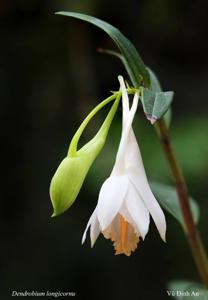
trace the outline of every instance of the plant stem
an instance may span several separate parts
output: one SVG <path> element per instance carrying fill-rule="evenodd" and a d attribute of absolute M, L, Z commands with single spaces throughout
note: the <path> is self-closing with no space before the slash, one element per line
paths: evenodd
<path fill-rule="evenodd" d="M 98 104 L 88 115 L 81 124 L 77 131 L 73 137 L 70 144 L 68 152 L 68 156 L 69 155 L 72 157 L 76 156 L 77 149 L 77 145 L 80 138 L 85 128 L 98 111 L 102 109 L 105 105 L 114 100 L 117 96 L 117 94 L 115 93 L 109 97 Z"/>
<path fill-rule="evenodd" d="M 185 180 L 180 166 L 178 162 L 172 146 L 167 127 L 164 119 L 160 119 L 155 125 L 167 159 L 170 167 L 171 171 L 175 184 L 179 200 L 182 213 L 184 220 L 186 226 L 185 231 L 195 262 L 197 268 L 202 281 L 207 288 L 208 286 L 208 262 L 207 257 L 203 243 L 200 235 L 194 222 L 193 216 L 191 211 L 190 204 L 188 196 L 188 192 Z"/>
<path fill-rule="evenodd" d="M 110 102 L 118 98 L 119 97 L 121 97 L 121 91 L 116 91 L 118 92 L 115 92 L 110 96 L 106 99 L 99 103 L 88 115 L 81 124 L 73 137 L 70 144 L 68 152 L 68 155 L 72 157 L 76 156 L 77 150 L 77 146 L 80 138 L 84 130 L 90 121 L 97 113 L 99 111 L 106 105 Z M 127 91 L 128 94 L 134 94 L 139 91 L 138 89 L 130 88 L 128 88 Z M 117 106 L 115 104 L 115 106 L 117 110 Z M 112 113 L 112 116 L 114 116 L 114 113 Z"/>

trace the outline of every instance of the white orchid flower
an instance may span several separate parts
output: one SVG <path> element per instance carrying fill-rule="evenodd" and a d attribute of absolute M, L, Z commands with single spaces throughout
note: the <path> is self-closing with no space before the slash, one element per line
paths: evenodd
<path fill-rule="evenodd" d="M 148 231 L 151 215 L 160 234 L 161 238 L 165 241 L 166 227 L 166 223 L 164 214 L 153 194 L 148 183 L 143 163 L 138 145 L 132 128 L 132 124 L 138 103 L 139 95 L 138 93 L 135 94 L 131 109 L 129 109 L 129 100 L 125 85 L 123 78 L 119 76 L 120 87 L 122 92 L 123 120 L 121 139 L 114 167 L 110 176 L 103 184 L 100 191 L 97 205 L 89 220 L 81 242 L 85 241 L 87 232 L 90 226 L 91 247 L 93 246 L 101 231 L 106 239 L 111 239 L 114 244 L 115 250 L 115 254 L 124 254 L 128 256 L 136 249 L 140 238 L 144 239 Z"/>

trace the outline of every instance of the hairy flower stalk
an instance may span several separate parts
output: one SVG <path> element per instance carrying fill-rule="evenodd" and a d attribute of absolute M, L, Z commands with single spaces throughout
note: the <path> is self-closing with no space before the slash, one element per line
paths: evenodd
<path fill-rule="evenodd" d="M 135 93 L 131 110 L 129 107 L 129 100 L 123 78 L 120 75 L 119 78 L 122 94 L 123 116 L 122 133 L 114 167 L 110 176 L 104 183 L 101 188 L 96 208 L 90 218 L 82 239 L 83 244 L 85 240 L 87 231 L 90 227 L 91 246 L 93 246 L 101 231 L 105 238 L 112 240 L 115 250 L 115 254 L 124 254 L 128 256 L 136 249 L 140 238 L 144 239 L 149 229 L 150 213 L 160 234 L 161 238 L 165 241 L 166 223 L 164 215 L 157 201 L 152 193 L 147 180 L 139 148 L 132 128 L 132 124 L 137 108 L 139 96 L 138 92 Z"/>

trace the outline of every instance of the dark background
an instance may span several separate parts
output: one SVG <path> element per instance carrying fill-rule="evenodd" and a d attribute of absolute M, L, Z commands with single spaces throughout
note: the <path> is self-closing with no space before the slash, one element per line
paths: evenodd
<path fill-rule="evenodd" d="M 120 116 L 115 117 L 105 149 L 94 164 L 76 201 L 69 211 L 57 218 L 50 218 L 52 211 L 48 191 L 51 178 L 61 160 L 66 154 L 70 140 L 79 124 L 94 105 L 109 95 L 109 91 L 118 89 L 117 75 L 121 74 L 127 76 L 120 62 L 114 58 L 96 53 L 96 47 L 113 48 L 113 43 L 103 32 L 86 23 L 52 14 L 58 10 L 69 10 L 92 14 L 113 24 L 129 37 L 138 49 L 145 62 L 157 73 L 165 90 L 175 90 L 171 131 L 177 153 L 184 168 L 184 172 L 192 194 L 198 201 L 202 209 L 199 227 L 207 247 L 207 208 L 208 144 L 207 140 L 208 126 L 207 114 L 208 104 L 207 88 L 208 84 L 208 2 L 203 0 L 193 1 L 178 0 L 106 1 L 53 0 L 49 1 L 37 0 L 0 0 L 0 33 L 1 43 L 0 52 L 1 142 L 2 175 L 1 200 L 1 224 L 0 269 L 2 274 L 0 291 L 1 299 L 10 299 L 12 290 L 21 291 L 75 291 L 78 299 L 168 299 L 166 291 L 168 281 L 178 278 L 199 280 L 191 255 L 181 229 L 174 219 L 166 213 L 168 228 L 166 245 L 162 242 L 152 222 L 145 242 L 141 242 L 137 250 L 131 257 L 120 256 L 114 257 L 112 244 L 101 236 L 92 250 L 88 239 L 82 247 L 81 238 L 89 217 L 95 206 L 100 186 L 111 170 L 119 140 L 120 128 Z M 134 125 L 139 139 L 148 177 L 165 182 L 171 181 L 161 148 L 154 131 L 140 111 Z M 104 111 L 84 134 L 86 141 L 90 138 L 104 116 Z"/>

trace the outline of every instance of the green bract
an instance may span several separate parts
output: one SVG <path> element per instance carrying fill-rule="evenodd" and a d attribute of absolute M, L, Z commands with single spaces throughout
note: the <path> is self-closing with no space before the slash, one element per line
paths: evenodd
<path fill-rule="evenodd" d="M 169 91 L 170 92 L 154 92 L 148 89 L 142 88 L 141 89 L 142 93 L 141 94 L 141 98 L 143 106 L 144 111 L 148 120 L 153 124 L 165 114 L 168 110 L 172 101 L 173 97 L 173 92 Z"/>
<path fill-rule="evenodd" d="M 158 79 L 154 72 L 149 68 L 148 69 L 150 76 L 150 89 L 147 89 L 142 87 L 141 90 L 141 99 L 143 107 L 144 113 L 145 113 L 148 120 L 153 124 L 159 119 L 164 116 L 167 125 L 169 126 L 171 114 L 171 107 L 170 107 L 173 99 L 174 93 L 171 91 L 163 92 Z"/>
<path fill-rule="evenodd" d="M 103 147 L 105 143 L 106 139 L 110 126 L 115 114 L 121 97 L 121 92 L 113 95 L 102 102 L 96 107 L 90 113 L 83 122 L 75 134 L 71 142 L 68 153 L 67 157 L 63 159 L 52 179 L 50 187 L 50 195 L 54 210 L 53 216 L 57 216 L 67 210 L 73 203 L 77 196 L 79 192 L 90 167 L 100 152 Z M 97 112 L 105 105 L 109 102 L 115 99 L 116 98 L 113 105 L 104 122 L 100 129 L 93 139 L 91 140 L 79 150 L 77 152 L 77 145 L 81 135 L 88 123 Z"/>

